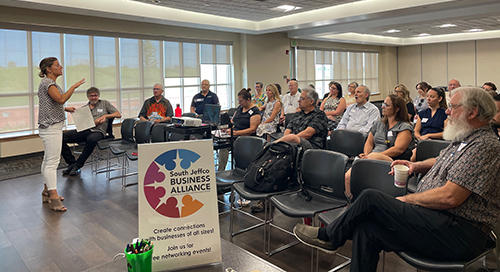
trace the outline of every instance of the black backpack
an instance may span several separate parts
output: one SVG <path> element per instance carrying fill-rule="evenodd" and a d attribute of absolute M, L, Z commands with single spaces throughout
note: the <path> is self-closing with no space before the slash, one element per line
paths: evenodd
<path fill-rule="evenodd" d="M 266 145 L 256 156 L 247 168 L 245 173 L 244 180 L 245 186 L 255 191 L 262 192 L 274 192 L 284 190 L 297 181 L 296 176 L 296 164 L 298 149 L 296 144 L 285 142 L 277 142 Z"/>

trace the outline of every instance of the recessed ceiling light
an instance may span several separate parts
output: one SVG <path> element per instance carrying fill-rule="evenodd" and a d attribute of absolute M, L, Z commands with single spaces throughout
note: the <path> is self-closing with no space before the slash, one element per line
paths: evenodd
<path fill-rule="evenodd" d="M 471 29 L 467 31 L 469 32 L 478 32 L 485 31 L 483 29 L 479 29 L 475 28 L 477 29 Z"/>
<path fill-rule="evenodd" d="M 401 32 L 401 30 L 393 29 L 385 31 L 387 33 L 396 33 Z"/>
<path fill-rule="evenodd" d="M 416 36 L 422 37 L 429 36 L 432 34 L 426 33 L 422 33 Z"/>
<path fill-rule="evenodd" d="M 453 24 L 447 23 L 449 24 L 444 24 L 438 27 L 443 28 L 454 27 L 457 25 Z"/>
<path fill-rule="evenodd" d="M 284 12 L 292 11 L 294 10 L 301 9 L 301 7 L 292 6 L 290 5 L 281 5 L 283 6 L 279 6 L 274 9 L 282 10 Z"/>

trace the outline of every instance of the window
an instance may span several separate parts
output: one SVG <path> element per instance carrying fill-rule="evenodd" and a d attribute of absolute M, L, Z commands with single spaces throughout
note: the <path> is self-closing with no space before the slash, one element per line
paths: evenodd
<path fill-rule="evenodd" d="M 372 93 L 378 92 L 378 53 L 366 52 L 348 52 L 315 50 L 310 50 L 298 49 L 296 56 L 296 64 L 297 80 L 304 86 L 311 83 L 315 85 L 316 89 L 321 99 L 324 94 L 329 92 L 328 83 L 333 80 L 339 82 L 343 87 L 343 94 L 347 96 L 347 87 L 349 83 L 355 81 L 369 87 Z"/>
<path fill-rule="evenodd" d="M 211 91 L 217 92 L 223 108 L 230 108 L 233 91 L 231 45 L 208 44 L 188 42 L 150 40 L 55 33 L 11 30 L 0 29 L 0 103 L 0 137 L 7 137 L 13 133 L 36 133 L 38 126 L 38 86 L 41 80 L 38 67 L 43 58 L 53 56 L 58 58 L 64 67 L 63 76 L 56 82 L 65 90 L 84 77 L 87 82 L 79 88 L 67 103 L 68 106 L 80 107 L 87 103 L 86 91 L 91 85 L 101 89 L 101 98 L 108 100 L 119 109 L 124 118 L 137 116 L 143 104 L 144 100 L 152 96 L 152 88 L 155 83 L 163 83 L 165 87 L 165 95 L 175 109 L 176 104 L 180 104 L 184 112 L 189 111 L 192 97 L 200 91 L 201 80 L 207 78 L 211 83 Z M 74 122 L 68 113 L 66 125 L 71 126 Z"/>

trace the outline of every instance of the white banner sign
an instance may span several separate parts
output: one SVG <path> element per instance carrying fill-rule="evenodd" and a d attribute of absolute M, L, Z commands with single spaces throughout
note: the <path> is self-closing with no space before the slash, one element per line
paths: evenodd
<path fill-rule="evenodd" d="M 187 141 L 147 144 L 142 144 L 138 146 L 139 184 L 139 238 L 151 240 L 154 244 L 153 261 L 153 271 L 170 270 L 221 262 L 220 238 L 214 160 L 213 153 L 213 144 L 211 140 L 198 140 L 196 141 Z"/>

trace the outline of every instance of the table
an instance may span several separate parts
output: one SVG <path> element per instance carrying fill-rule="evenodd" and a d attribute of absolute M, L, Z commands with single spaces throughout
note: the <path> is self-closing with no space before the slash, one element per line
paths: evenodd
<path fill-rule="evenodd" d="M 284 272 L 286 271 L 255 255 L 228 241 L 221 239 L 222 263 L 200 267 L 178 270 L 185 272 L 225 272 L 227 268 L 231 268 L 236 272 L 249 272 L 255 270 L 266 272 Z M 86 272 L 120 272 L 127 271 L 125 258 L 123 258 L 83 271 Z"/>

